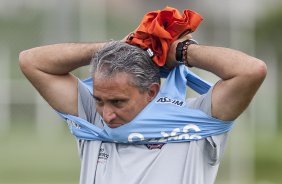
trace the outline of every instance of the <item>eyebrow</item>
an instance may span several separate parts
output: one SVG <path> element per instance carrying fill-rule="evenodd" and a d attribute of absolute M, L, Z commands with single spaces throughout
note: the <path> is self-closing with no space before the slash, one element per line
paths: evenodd
<path fill-rule="evenodd" d="M 108 101 L 119 100 L 124 101 L 128 100 L 128 98 L 122 97 L 116 97 L 112 98 L 106 99 Z M 100 100 L 102 99 L 96 96 L 92 95 L 92 97 L 96 100 Z"/>
<path fill-rule="evenodd" d="M 96 100 L 100 100 L 100 98 L 96 96 L 92 95 L 92 97 Z"/>

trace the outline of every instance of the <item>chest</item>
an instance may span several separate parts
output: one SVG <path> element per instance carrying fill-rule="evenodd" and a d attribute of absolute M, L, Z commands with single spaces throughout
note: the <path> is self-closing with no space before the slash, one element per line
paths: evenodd
<path fill-rule="evenodd" d="M 191 167 L 191 171 L 194 169 L 192 165 L 194 159 L 197 159 L 197 164 L 202 166 L 203 158 L 200 153 L 201 152 L 198 148 L 195 143 L 189 143 L 167 144 L 162 146 L 161 148 L 157 147 L 148 147 L 144 145 L 132 145 L 120 144 L 102 143 L 99 152 L 97 163 L 95 182 L 100 184 L 127 183 L 137 183 L 141 184 L 156 183 L 183 183 L 183 175 L 186 175 L 187 168 Z"/>

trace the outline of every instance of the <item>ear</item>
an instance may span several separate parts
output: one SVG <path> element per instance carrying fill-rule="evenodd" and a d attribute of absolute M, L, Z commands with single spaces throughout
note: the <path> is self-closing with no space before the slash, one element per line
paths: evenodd
<path fill-rule="evenodd" d="M 152 83 L 154 84 L 151 84 L 148 90 L 148 101 L 152 101 L 157 95 L 160 89 L 160 84 L 156 83 Z"/>

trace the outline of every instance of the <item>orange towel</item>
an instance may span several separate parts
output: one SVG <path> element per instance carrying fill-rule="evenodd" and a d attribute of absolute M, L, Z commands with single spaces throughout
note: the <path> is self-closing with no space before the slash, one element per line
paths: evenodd
<path fill-rule="evenodd" d="M 141 47 L 143 49 L 147 49 L 149 48 L 153 51 L 154 55 L 152 58 L 155 63 L 160 66 L 165 65 L 167 54 L 171 43 L 181 36 L 188 33 L 194 32 L 200 23 L 203 19 L 199 14 L 191 10 L 184 10 L 183 16 L 177 9 L 170 7 L 166 7 L 165 9 L 156 11 L 150 12 L 146 14 L 138 27 L 133 33 L 129 35 L 126 41 L 127 43 Z"/>

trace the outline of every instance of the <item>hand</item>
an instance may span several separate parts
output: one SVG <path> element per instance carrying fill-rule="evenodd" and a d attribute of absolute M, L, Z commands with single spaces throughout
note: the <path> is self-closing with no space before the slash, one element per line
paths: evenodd
<path fill-rule="evenodd" d="M 132 32 L 131 32 L 125 36 L 122 40 L 119 41 L 123 42 L 126 42 L 129 37 L 133 36 L 136 30 Z"/>
<path fill-rule="evenodd" d="M 188 34 L 178 39 L 172 43 L 169 49 L 169 53 L 168 51 L 166 62 L 165 67 L 169 68 L 173 68 L 178 65 L 178 63 L 175 57 L 176 53 L 176 48 L 178 43 L 181 42 L 186 41 L 184 40 L 192 39 L 192 35 L 190 34 Z"/>
<path fill-rule="evenodd" d="M 122 39 L 120 41 L 125 43 L 129 35 L 127 35 Z"/>

